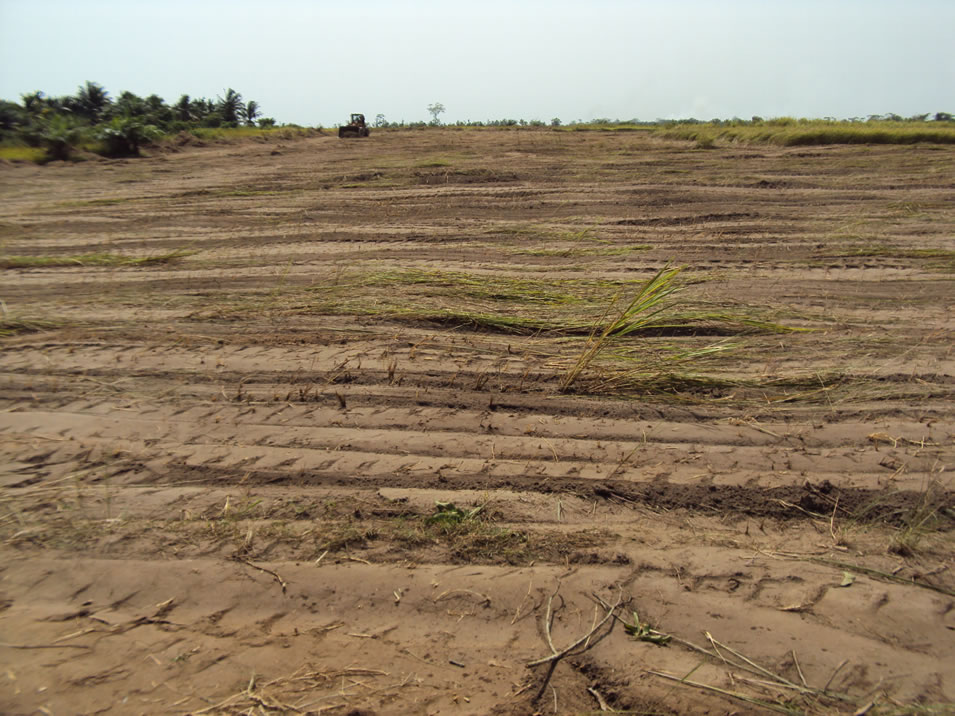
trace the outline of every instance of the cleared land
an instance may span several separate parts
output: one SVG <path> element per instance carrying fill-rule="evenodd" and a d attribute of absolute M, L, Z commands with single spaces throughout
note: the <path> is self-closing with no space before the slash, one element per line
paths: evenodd
<path fill-rule="evenodd" d="M 3 326 L 0 359 L 0 681 L 0 712 L 135 713 L 569 714 L 612 709 L 640 713 L 942 713 L 955 702 L 955 553 L 953 549 L 955 149 L 931 145 L 788 148 L 730 144 L 710 150 L 633 133 L 434 130 L 374 133 L 369 140 L 312 139 L 191 147 L 141 160 L 0 166 Z M 650 278 L 667 266 L 680 267 L 666 310 L 582 362 L 595 326 L 608 326 Z"/>

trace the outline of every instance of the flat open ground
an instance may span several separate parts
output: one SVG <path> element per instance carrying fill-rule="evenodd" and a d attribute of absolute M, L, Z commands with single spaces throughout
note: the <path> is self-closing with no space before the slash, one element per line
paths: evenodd
<path fill-rule="evenodd" d="M 951 471 L 955 458 L 955 149 L 930 145 L 788 148 L 734 145 L 705 150 L 636 133 L 455 130 L 376 132 L 367 140 L 341 141 L 332 135 L 179 149 L 144 159 L 0 167 L 3 325 L 10 332 L 0 340 L 0 712 L 11 713 L 573 714 L 611 710 L 645 713 L 942 713 L 955 703 L 955 519 Z M 607 341 L 589 364 L 579 361 L 595 324 L 609 325 L 648 279 L 666 266 L 684 267 L 654 324 Z"/>

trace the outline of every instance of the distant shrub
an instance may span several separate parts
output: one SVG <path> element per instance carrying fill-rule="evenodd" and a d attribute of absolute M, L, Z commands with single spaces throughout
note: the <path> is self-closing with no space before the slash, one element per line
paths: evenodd
<path fill-rule="evenodd" d="M 101 126 L 96 136 L 104 143 L 103 153 L 108 156 L 118 157 L 123 156 L 138 156 L 142 145 L 156 140 L 163 134 L 158 128 L 152 125 L 143 124 L 139 119 L 131 117 L 116 117 L 106 124 Z"/>
<path fill-rule="evenodd" d="M 40 122 L 33 131 L 33 135 L 40 146 L 45 149 L 50 160 L 66 160 L 70 159 L 74 150 L 88 138 L 88 127 L 77 123 L 71 116 L 63 114 L 57 114 Z"/>

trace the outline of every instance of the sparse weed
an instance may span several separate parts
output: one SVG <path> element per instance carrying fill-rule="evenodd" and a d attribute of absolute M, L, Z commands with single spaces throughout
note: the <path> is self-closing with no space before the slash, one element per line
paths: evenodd
<path fill-rule="evenodd" d="M 889 551 L 904 557 L 911 557 L 919 552 L 925 539 L 937 531 L 944 520 L 942 511 L 950 508 L 951 496 L 937 480 L 932 480 L 919 495 L 918 501 L 900 516 L 901 526 L 892 537 L 888 547 Z"/>

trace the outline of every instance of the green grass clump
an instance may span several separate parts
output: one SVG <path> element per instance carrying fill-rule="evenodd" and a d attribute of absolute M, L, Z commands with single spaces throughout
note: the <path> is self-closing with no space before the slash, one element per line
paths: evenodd
<path fill-rule="evenodd" d="M 51 267 L 84 266 L 136 266 L 159 265 L 173 262 L 196 253 L 195 251 L 177 250 L 165 254 L 142 257 L 133 257 L 107 253 L 99 253 L 65 256 L 0 256 L 0 269 L 46 268 Z"/>
<path fill-rule="evenodd" d="M 47 160 L 47 154 L 44 149 L 39 147 L 19 146 L 0 146 L 0 160 L 4 160 L 14 162 L 30 162 L 40 164 Z"/>

